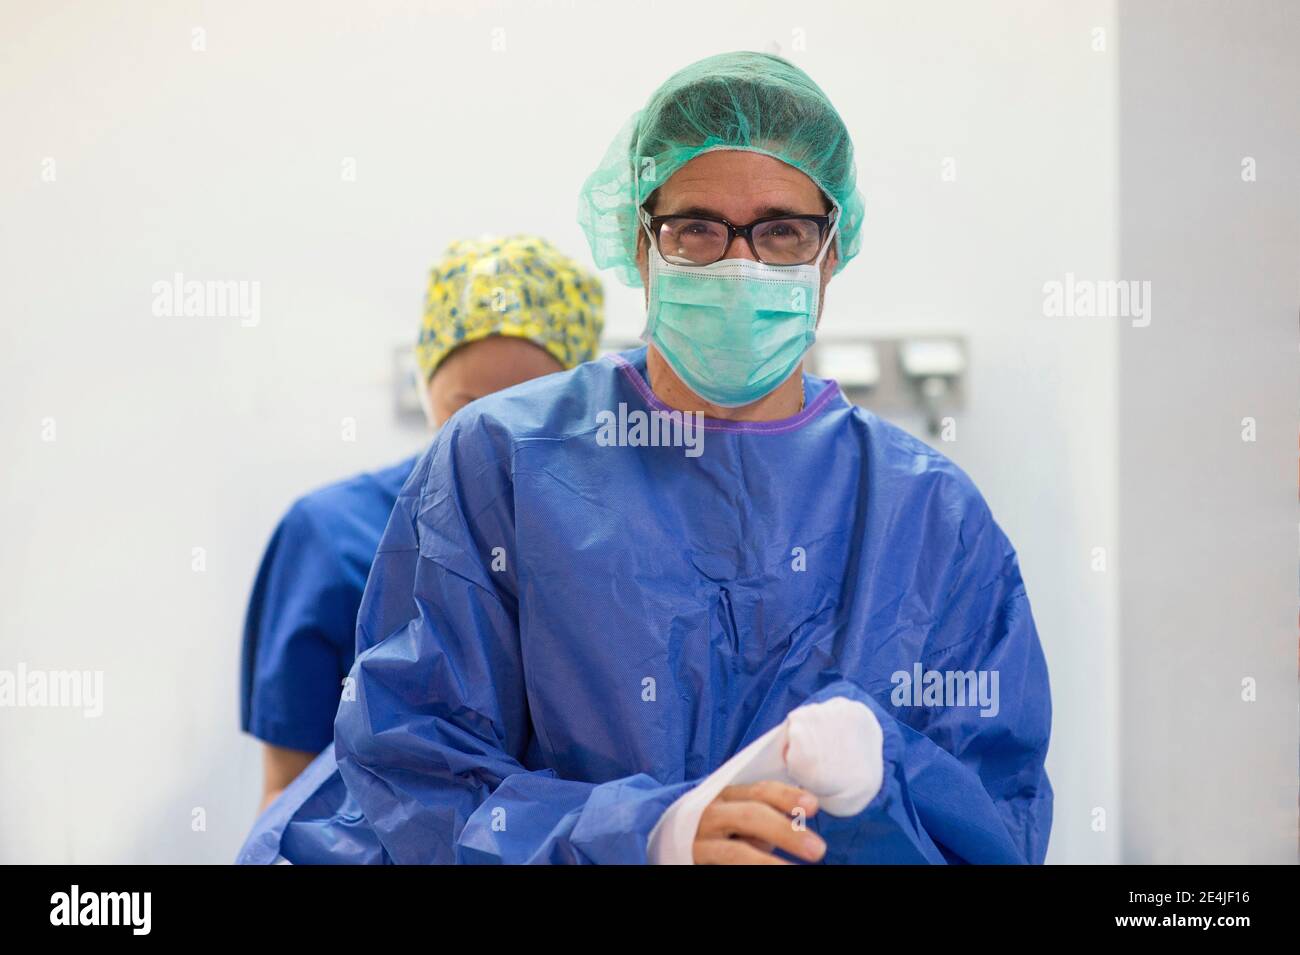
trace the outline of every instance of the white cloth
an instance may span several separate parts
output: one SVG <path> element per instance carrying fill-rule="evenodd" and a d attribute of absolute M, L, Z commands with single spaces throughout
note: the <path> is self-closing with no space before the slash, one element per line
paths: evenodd
<path fill-rule="evenodd" d="M 817 796 L 821 810 L 836 816 L 852 816 L 862 811 L 879 792 L 883 778 L 883 732 L 873 712 L 865 704 L 843 697 L 795 708 L 782 723 L 746 747 L 672 804 L 665 812 L 649 835 L 647 850 L 651 864 L 693 864 L 693 846 L 702 813 L 725 787 L 767 780 L 786 782 L 806 789 Z"/>

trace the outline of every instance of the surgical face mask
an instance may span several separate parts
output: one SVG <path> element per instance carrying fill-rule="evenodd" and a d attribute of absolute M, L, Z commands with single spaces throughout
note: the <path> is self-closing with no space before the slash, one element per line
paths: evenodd
<path fill-rule="evenodd" d="M 683 266 L 665 261 L 652 237 L 649 244 L 649 290 L 644 341 L 653 343 L 670 367 L 691 390 L 710 403 L 722 407 L 741 407 L 767 396 L 790 377 L 815 339 L 821 281 L 821 264 L 835 236 L 833 225 L 815 262 L 798 266 L 777 266 L 744 259 L 726 259 L 704 266 Z"/>

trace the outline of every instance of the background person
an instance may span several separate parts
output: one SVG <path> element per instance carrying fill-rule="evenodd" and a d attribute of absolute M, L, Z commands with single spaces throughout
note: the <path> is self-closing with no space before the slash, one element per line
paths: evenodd
<path fill-rule="evenodd" d="M 353 662 L 357 611 L 375 552 L 397 497 L 418 458 L 412 457 L 388 468 L 339 482 L 305 495 L 294 504 L 273 533 L 254 583 L 245 624 L 242 657 L 241 728 L 265 742 L 263 808 L 331 741 L 341 685 Z M 435 430 L 469 402 L 524 381 L 563 370 L 594 358 L 603 323 L 602 283 L 542 239 L 523 235 L 454 242 L 431 271 L 417 350 L 427 416 Z"/>

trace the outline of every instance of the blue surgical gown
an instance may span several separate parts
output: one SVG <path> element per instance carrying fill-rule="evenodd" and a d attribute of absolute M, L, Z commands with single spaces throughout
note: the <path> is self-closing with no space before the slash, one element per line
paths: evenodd
<path fill-rule="evenodd" d="M 333 741 L 333 724 L 343 681 L 354 660 L 356 619 L 364 587 L 379 541 L 401 487 L 418 460 L 413 457 L 396 465 L 324 487 L 297 500 L 273 533 L 256 578 L 245 621 L 241 676 L 241 723 L 243 730 L 273 745 L 316 753 Z"/>
<path fill-rule="evenodd" d="M 935 450 L 845 400 L 835 384 L 805 375 L 806 409 L 790 419 L 768 422 L 706 421 L 701 455 L 676 447 L 600 441 L 602 412 L 662 410 L 647 382 L 643 348 L 506 390 L 467 407 L 443 429 L 404 487 L 376 558 L 358 621 L 358 656 L 335 721 L 335 747 L 318 761 L 316 779 L 262 817 L 241 854 L 241 861 L 347 861 L 417 863 L 644 863 L 648 834 L 668 805 L 800 705 L 842 695 L 870 707 L 884 730 L 884 785 L 864 811 L 846 819 L 820 813 L 808 822 L 828 842 L 827 863 L 1041 863 L 1050 832 L 1052 793 L 1044 768 L 1050 728 L 1049 680 L 1015 553 L 968 477 Z M 945 705 L 896 691 L 918 664 L 926 674 L 998 674 L 997 706 Z"/>

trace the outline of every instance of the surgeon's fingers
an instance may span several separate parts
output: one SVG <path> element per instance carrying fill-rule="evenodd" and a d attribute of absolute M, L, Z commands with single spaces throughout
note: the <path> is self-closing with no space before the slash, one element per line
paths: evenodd
<path fill-rule="evenodd" d="M 801 827 L 789 816 L 767 804 L 755 801 L 727 801 L 715 799 L 702 814 L 697 831 L 697 840 L 736 837 L 742 840 L 752 839 L 768 843 L 787 852 L 796 857 L 811 862 L 820 861 L 827 848 L 820 836 Z"/>
<path fill-rule="evenodd" d="M 729 839 L 696 839 L 693 850 L 693 858 L 696 865 L 788 865 L 792 863 L 769 853 L 762 852 L 741 840 Z"/>
<path fill-rule="evenodd" d="M 718 798 L 727 801 L 756 801 L 765 803 L 785 813 L 792 815 L 799 809 L 806 818 L 815 815 L 818 809 L 817 797 L 805 789 L 775 780 L 765 780 L 754 783 L 728 786 L 721 791 Z"/>

